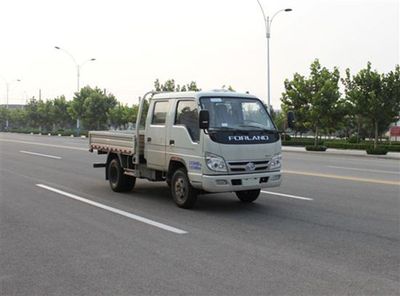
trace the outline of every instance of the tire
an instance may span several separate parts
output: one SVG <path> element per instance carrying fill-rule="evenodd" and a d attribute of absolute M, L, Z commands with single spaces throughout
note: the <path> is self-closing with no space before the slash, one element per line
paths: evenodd
<path fill-rule="evenodd" d="M 198 193 L 196 189 L 191 186 L 186 170 L 182 168 L 178 168 L 174 173 L 171 180 L 171 187 L 170 185 L 171 194 L 174 200 L 178 207 L 184 208 L 188 209 L 193 207 L 197 199 L 197 195 Z"/>
<path fill-rule="evenodd" d="M 129 175 L 124 175 L 125 181 L 125 190 L 123 191 L 128 192 L 132 191 L 135 185 L 136 181 L 136 177 L 128 176 Z"/>
<path fill-rule="evenodd" d="M 109 163 L 107 168 L 109 183 L 112 190 L 116 192 L 124 192 L 131 191 L 134 187 L 136 179 L 136 178 L 130 176 L 124 175 L 123 169 L 120 164 L 117 158 L 113 158 Z"/>
<path fill-rule="evenodd" d="M 257 190 L 253 190 L 241 191 L 235 192 L 236 196 L 238 197 L 240 201 L 246 203 L 250 203 L 254 201 L 258 198 L 259 195 L 261 190 L 259 189 L 255 189 Z"/>

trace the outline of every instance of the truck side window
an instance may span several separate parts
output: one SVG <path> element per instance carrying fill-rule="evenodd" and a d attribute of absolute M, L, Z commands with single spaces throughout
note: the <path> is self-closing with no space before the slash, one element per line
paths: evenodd
<path fill-rule="evenodd" d="M 177 107 L 175 121 L 175 125 L 184 125 L 187 129 L 192 140 L 195 142 L 199 141 L 200 131 L 198 125 L 198 107 L 195 101 L 179 101 Z"/>
<path fill-rule="evenodd" d="M 165 125 L 167 113 L 168 111 L 168 105 L 169 105 L 167 101 L 162 101 L 158 102 L 155 102 L 153 110 L 152 119 L 151 124 L 156 125 Z"/>

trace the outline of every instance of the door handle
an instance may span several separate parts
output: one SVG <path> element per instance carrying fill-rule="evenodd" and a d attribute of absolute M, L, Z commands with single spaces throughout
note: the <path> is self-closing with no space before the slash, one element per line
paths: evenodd
<path fill-rule="evenodd" d="M 151 137 L 148 137 L 147 140 L 147 142 L 151 142 L 152 138 L 151 140 Z"/>
<path fill-rule="evenodd" d="M 175 145 L 175 141 L 172 139 L 170 140 L 169 141 L 170 146 L 171 145 Z"/>

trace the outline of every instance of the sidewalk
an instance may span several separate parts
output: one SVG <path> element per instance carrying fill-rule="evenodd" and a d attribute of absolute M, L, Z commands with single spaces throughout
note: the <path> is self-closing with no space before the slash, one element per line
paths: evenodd
<path fill-rule="evenodd" d="M 354 156 L 359 157 L 378 158 L 389 159 L 400 160 L 400 152 L 388 152 L 387 155 L 368 155 L 365 150 L 358 150 L 342 149 L 338 149 L 328 148 L 325 152 L 307 151 L 306 152 L 305 147 L 283 146 L 282 147 L 282 151 L 287 152 L 291 152 L 306 153 L 310 154 L 329 155 L 337 155 Z"/>

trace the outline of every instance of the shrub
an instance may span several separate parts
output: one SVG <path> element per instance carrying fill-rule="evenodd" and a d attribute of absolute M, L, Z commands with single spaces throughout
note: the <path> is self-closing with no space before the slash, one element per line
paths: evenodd
<path fill-rule="evenodd" d="M 400 152 L 400 145 L 384 145 L 383 147 L 387 149 L 388 151 L 393 152 Z"/>
<path fill-rule="evenodd" d="M 347 142 L 350 143 L 358 143 L 357 138 L 357 136 L 352 136 L 348 138 Z"/>
<path fill-rule="evenodd" d="M 375 147 L 377 148 L 372 147 L 368 147 L 366 150 L 367 154 L 376 155 L 386 155 L 388 151 L 385 147 L 379 146 Z"/>
<path fill-rule="evenodd" d="M 25 134 L 34 133 L 39 133 L 40 131 L 39 129 L 29 128 L 12 128 L 8 130 L 10 131 L 8 132 L 17 133 L 27 133 Z"/>
<path fill-rule="evenodd" d="M 305 149 L 308 151 L 326 151 L 327 149 L 327 147 L 322 145 L 312 146 L 314 145 L 309 145 L 305 146 Z"/>
<path fill-rule="evenodd" d="M 282 141 L 290 141 L 292 138 L 290 135 L 286 134 L 282 134 L 281 137 Z"/>
<path fill-rule="evenodd" d="M 285 140 L 287 141 L 282 140 L 282 145 L 287 146 L 301 146 L 314 145 L 314 139 L 310 138 L 299 138 L 301 139 L 295 138 L 291 138 L 291 140 Z M 318 145 L 322 145 L 325 143 L 321 140 L 319 140 L 318 143 Z"/>
<path fill-rule="evenodd" d="M 327 142 L 326 145 L 328 148 L 343 149 L 347 149 L 364 150 L 371 145 L 368 144 L 362 143 L 355 144 L 343 142 L 335 143 L 337 142 Z"/>

